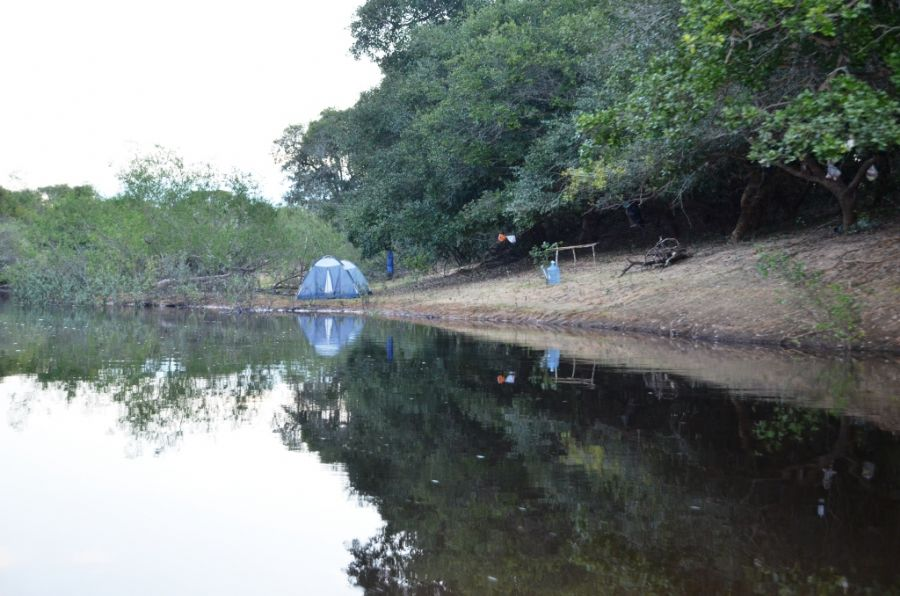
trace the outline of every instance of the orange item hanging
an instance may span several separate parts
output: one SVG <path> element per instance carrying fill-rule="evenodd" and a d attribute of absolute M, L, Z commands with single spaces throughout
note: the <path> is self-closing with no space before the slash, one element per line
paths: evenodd
<path fill-rule="evenodd" d="M 502 243 L 506 241 L 507 240 L 507 236 L 505 235 L 506 234 L 500 233 L 497 238 L 498 243 Z"/>

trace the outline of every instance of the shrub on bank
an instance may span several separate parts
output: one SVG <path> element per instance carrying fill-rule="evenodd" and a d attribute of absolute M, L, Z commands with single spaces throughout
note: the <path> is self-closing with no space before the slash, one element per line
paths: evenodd
<path fill-rule="evenodd" d="M 52 198 L 31 204 L 11 222 L 0 222 L 0 241 L 15 247 L 15 255 L 0 262 L 1 278 L 8 279 L 13 291 L 25 301 L 65 303 L 123 303 L 171 300 L 190 302 L 201 300 L 233 301 L 257 290 L 261 279 L 278 280 L 296 274 L 325 252 L 353 259 L 358 252 L 332 228 L 310 212 L 298 207 L 277 207 L 261 198 L 243 178 L 223 178 L 208 171 L 191 171 L 169 155 L 166 161 L 155 158 L 136 160 L 123 176 L 124 193 L 108 199 L 85 187 L 59 192 Z"/>

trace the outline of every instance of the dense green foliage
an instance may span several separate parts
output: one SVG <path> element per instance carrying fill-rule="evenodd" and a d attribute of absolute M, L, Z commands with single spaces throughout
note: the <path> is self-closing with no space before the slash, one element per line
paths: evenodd
<path fill-rule="evenodd" d="M 900 148 L 900 103 L 896 81 L 900 10 L 891 2 L 846 2 L 842 0 L 762 1 L 684 0 L 679 24 L 680 42 L 655 58 L 639 76 L 621 104 L 581 117 L 582 128 L 591 135 L 595 152 L 587 163 L 597 186 L 604 187 L 605 176 L 631 179 L 635 167 L 622 156 L 634 156 L 634 146 L 645 152 L 648 143 L 655 149 L 659 165 L 645 179 L 654 189 L 663 189 L 677 173 L 688 174 L 723 158 L 777 167 L 797 177 L 819 184 L 839 199 L 845 226 L 852 225 L 856 191 L 869 167 L 881 158 L 882 165 Z M 827 165 L 837 168 L 829 177 Z"/>
<path fill-rule="evenodd" d="M 135 160 L 121 176 L 124 190 L 120 195 L 105 200 L 88 187 L 42 189 L 38 191 L 2 192 L 0 200 L 0 274 L 23 299 L 44 302 L 138 302 L 163 299 L 193 302 L 210 293 L 239 302 L 257 289 L 262 279 L 273 281 L 291 276 L 323 254 L 332 253 L 355 259 L 356 251 L 323 221 L 303 209 L 275 207 L 257 195 L 251 182 L 242 177 L 224 178 L 210 171 L 188 168 L 176 157 L 165 152 Z"/>
<path fill-rule="evenodd" d="M 514 230 L 528 242 L 556 241 L 582 219 L 634 202 L 681 203 L 692 196 L 712 205 L 727 203 L 734 212 L 744 186 L 776 185 L 787 189 L 793 180 L 813 183 L 841 204 L 845 226 L 851 225 L 858 192 L 874 186 L 865 177 L 873 164 L 884 182 L 900 148 L 900 103 L 898 99 L 900 9 L 890 1 L 804 0 L 654 0 L 649 2 L 582 0 L 467 1 L 463 0 L 367 0 L 353 21 L 354 54 L 376 58 L 385 76 L 378 87 L 363 94 L 351 109 L 326 111 L 315 123 L 290 126 L 279 141 L 284 168 L 294 183 L 287 200 L 316 207 L 341 226 L 367 255 L 390 247 L 434 259 L 450 257 L 463 260 L 483 255 L 499 230 Z"/>

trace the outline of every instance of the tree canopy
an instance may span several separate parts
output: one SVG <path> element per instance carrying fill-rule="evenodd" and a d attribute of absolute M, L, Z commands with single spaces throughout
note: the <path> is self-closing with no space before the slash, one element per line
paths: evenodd
<path fill-rule="evenodd" d="M 777 168 L 820 185 L 836 196 L 842 209 L 845 228 L 852 225 L 856 189 L 878 155 L 895 154 L 900 144 L 900 102 L 897 95 L 897 61 L 900 14 L 894 3 L 833 0 L 765 1 L 684 0 L 678 26 L 680 36 L 673 48 L 655 57 L 647 69 L 634 78 L 632 88 L 622 103 L 581 117 L 580 122 L 595 152 L 586 165 L 587 175 L 601 189 L 609 176 L 630 178 L 634 168 L 622 163 L 628 147 L 648 144 L 664 148 L 659 180 L 652 180 L 654 189 L 663 187 L 675 171 L 687 172 L 698 163 L 705 165 L 726 147 L 731 157 Z"/>
<path fill-rule="evenodd" d="M 776 169 L 789 178 L 813 182 L 842 206 L 844 227 L 852 225 L 857 195 L 874 173 L 889 176 L 900 146 L 898 88 L 900 8 L 887 0 L 654 0 L 647 2 L 596 0 L 520 0 L 513 2 L 417 0 L 369 0 L 360 7 L 352 24 L 354 55 L 373 57 L 383 69 L 383 81 L 346 110 L 326 110 L 314 123 L 290 125 L 278 142 L 283 166 L 294 184 L 286 200 L 318 208 L 369 255 L 393 246 L 434 260 L 451 257 L 463 261 L 483 255 L 500 229 L 539 237 L 562 234 L 589 214 L 644 201 L 680 202 L 686 196 L 707 195 L 714 201 L 736 201 L 734 190 L 760 181 L 760 173 Z"/>

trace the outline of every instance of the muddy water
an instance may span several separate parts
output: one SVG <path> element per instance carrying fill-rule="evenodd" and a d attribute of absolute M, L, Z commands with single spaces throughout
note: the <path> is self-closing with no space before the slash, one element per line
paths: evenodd
<path fill-rule="evenodd" d="M 731 593 L 896 591 L 900 586 L 900 366 L 894 358 L 843 359 L 761 350 L 739 350 L 606 335 L 571 335 L 505 328 L 444 330 L 384 321 L 334 317 L 234 317 L 203 313 L 160 312 L 28 311 L 6 303 L 0 313 L 0 594 L 393 593 Z"/>

